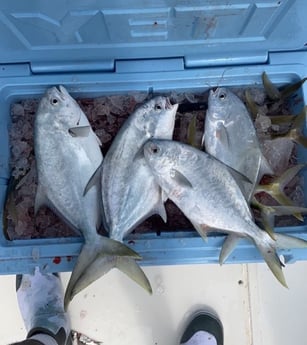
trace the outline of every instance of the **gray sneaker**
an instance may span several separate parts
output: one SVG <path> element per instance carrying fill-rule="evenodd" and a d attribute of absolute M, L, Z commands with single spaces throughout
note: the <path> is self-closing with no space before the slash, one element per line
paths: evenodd
<path fill-rule="evenodd" d="M 223 327 L 219 319 L 214 315 L 210 313 L 204 311 L 200 311 L 192 316 L 192 319 L 188 325 L 180 341 L 180 345 L 223 345 Z"/>
<path fill-rule="evenodd" d="M 17 297 L 20 310 L 27 332 L 27 340 L 16 344 L 38 345 L 42 344 L 51 345 L 72 345 L 70 330 L 70 324 L 68 315 L 64 310 L 64 306 L 63 297 L 64 299 L 63 289 L 60 278 L 58 274 L 42 274 L 37 267 L 33 275 L 29 274 L 19 275 L 16 276 L 16 285 Z"/>

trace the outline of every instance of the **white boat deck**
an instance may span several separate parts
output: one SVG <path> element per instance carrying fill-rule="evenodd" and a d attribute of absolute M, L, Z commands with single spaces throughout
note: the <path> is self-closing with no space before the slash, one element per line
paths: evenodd
<path fill-rule="evenodd" d="M 69 309 L 73 329 L 78 331 L 105 345 L 177 345 L 185 324 L 194 311 L 202 308 L 214 310 L 219 316 L 224 326 L 224 345 L 274 345 L 304 344 L 306 336 L 307 295 L 307 261 L 290 264 L 284 269 L 289 289 L 280 286 L 265 264 L 231 265 L 195 265 L 173 266 L 145 267 L 145 271 L 152 284 L 154 292 L 151 297 L 119 271 L 114 270 L 80 293 L 72 302 Z M 5 345 L 24 338 L 26 333 L 19 311 L 15 291 L 15 276 L 0 276 L 1 308 L 1 316 L 0 345 Z M 66 285 L 70 274 L 62 273 L 63 284 Z"/>

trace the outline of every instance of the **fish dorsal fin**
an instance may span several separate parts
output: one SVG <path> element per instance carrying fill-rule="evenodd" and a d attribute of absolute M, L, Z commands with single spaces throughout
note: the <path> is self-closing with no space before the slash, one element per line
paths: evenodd
<path fill-rule="evenodd" d="M 87 193 L 93 186 L 101 183 L 101 173 L 103 162 L 103 160 L 101 163 L 90 178 L 84 190 L 83 195 L 84 197 Z"/>
<path fill-rule="evenodd" d="M 192 184 L 191 183 L 188 178 L 185 177 L 182 173 L 175 169 L 171 169 L 170 174 L 171 178 L 173 178 L 179 185 L 184 187 L 193 188 Z"/>
<path fill-rule="evenodd" d="M 76 126 L 78 127 L 73 127 L 68 129 L 69 134 L 73 137 L 88 137 L 88 136 L 90 132 L 91 127 L 89 126 Z"/>
<path fill-rule="evenodd" d="M 38 182 L 37 189 L 35 199 L 34 214 L 36 215 L 40 208 L 44 206 L 48 206 L 49 202 L 47 197 L 44 191 L 42 186 Z"/>

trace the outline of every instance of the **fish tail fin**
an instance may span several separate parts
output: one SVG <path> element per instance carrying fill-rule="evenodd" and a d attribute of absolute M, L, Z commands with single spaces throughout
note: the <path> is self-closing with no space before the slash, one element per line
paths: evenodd
<path fill-rule="evenodd" d="M 97 279 L 104 275 L 116 266 L 116 258 L 118 257 L 133 258 L 135 261 L 142 258 L 134 251 L 120 242 L 104 237 L 98 236 L 94 243 L 87 243 L 83 245 L 76 264 L 73 270 L 67 287 L 65 292 L 64 305 L 65 311 L 67 308 L 69 303 L 77 292 L 73 294 L 74 290 L 79 292 Z"/>
<path fill-rule="evenodd" d="M 291 126 L 290 130 L 286 136 L 287 136 L 294 141 L 299 144 L 306 148 L 307 146 L 307 139 L 302 133 L 302 128 L 306 120 L 307 110 L 307 106 L 305 106 L 301 112 L 301 113 L 296 116 Z"/>
<path fill-rule="evenodd" d="M 293 202 L 283 191 L 286 186 L 297 174 L 300 170 L 306 166 L 306 164 L 298 164 L 286 170 L 281 176 L 274 180 L 274 182 L 268 185 L 265 185 L 263 190 L 267 192 L 277 201 L 283 206 L 289 206 L 294 207 L 295 205 Z M 303 221 L 303 217 L 301 213 L 293 213 L 293 216 L 297 218 L 298 220 Z"/>
<path fill-rule="evenodd" d="M 276 278 L 284 287 L 288 288 L 282 269 L 283 265 L 280 260 L 276 252 L 276 243 L 271 239 L 267 233 L 262 230 L 261 229 L 259 233 L 262 235 L 253 238 L 254 242 L 261 253 L 265 261 L 272 272 Z"/>
<path fill-rule="evenodd" d="M 302 135 L 298 130 L 295 129 L 290 131 L 288 136 L 295 142 L 298 144 L 302 145 L 305 148 L 307 148 L 307 138 Z"/>
<path fill-rule="evenodd" d="M 116 257 L 116 262 L 115 267 L 125 274 L 139 285 L 150 294 L 152 294 L 152 290 L 151 285 L 143 270 L 141 268 L 136 262 L 135 259 L 123 257 Z"/>
<path fill-rule="evenodd" d="M 80 292 L 96 280 L 109 271 L 114 268 L 118 269 L 125 274 L 143 288 L 150 294 L 152 294 L 152 289 L 149 281 L 145 274 L 141 268 L 136 262 L 135 260 L 129 257 L 119 256 L 101 256 L 93 263 L 92 263 L 80 277 L 72 288 L 67 296 L 66 304 L 64 303 L 65 307 L 72 300 L 74 296 Z"/>
<path fill-rule="evenodd" d="M 281 249 L 298 248 L 307 248 L 307 241 L 303 239 L 296 237 L 279 233 L 277 233 L 275 234 L 276 240 L 276 247 Z"/>

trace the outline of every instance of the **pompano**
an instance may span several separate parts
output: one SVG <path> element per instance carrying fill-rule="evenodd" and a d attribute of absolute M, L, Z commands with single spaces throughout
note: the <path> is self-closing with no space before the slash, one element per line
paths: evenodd
<path fill-rule="evenodd" d="M 256 186 L 264 174 L 273 174 L 273 172 L 261 151 L 255 128 L 252 121 L 249 113 L 244 104 L 236 95 L 226 88 L 217 88 L 215 91 L 211 90 L 209 95 L 208 104 L 208 109 L 206 115 L 203 141 L 206 151 L 220 161 L 247 177 L 250 182 L 241 180 L 237 180 L 247 201 L 250 202 Z M 238 242 L 237 236 L 233 234 L 227 237 L 222 249 L 220 259 L 221 264 L 225 261 Z"/>
<path fill-rule="evenodd" d="M 151 138 L 163 138 L 170 139 L 173 133 L 175 116 L 178 105 L 172 105 L 167 98 L 158 96 L 148 101 L 135 110 L 125 122 L 119 131 L 105 157 L 102 176 L 102 183 L 104 187 L 102 191 L 102 197 L 106 224 L 111 238 L 122 240 L 132 229 L 149 216 L 155 213 L 160 214 L 164 220 L 166 215 L 161 195 L 161 191 L 144 160 L 141 148 L 146 141 Z"/>
<path fill-rule="evenodd" d="M 76 102 L 68 93 L 63 86 L 49 88 L 41 100 L 36 115 L 34 127 L 34 134 L 35 154 L 38 177 L 38 184 L 35 203 L 35 212 L 44 205 L 51 209 L 68 224 L 83 234 L 85 242 L 72 273 L 65 295 L 65 309 L 72 298 L 71 292 L 78 285 L 78 281 L 89 267 L 103 274 L 114 267 L 118 267 L 117 260 L 118 256 L 140 258 L 136 253 L 121 243 L 98 235 L 96 231 L 101 223 L 100 181 L 92 186 L 84 196 L 84 189 L 93 174 L 102 163 L 103 158 L 99 147 L 100 141 L 92 130 L 87 118 Z M 102 266 L 97 268 L 97 261 Z"/>
<path fill-rule="evenodd" d="M 209 97 L 205 123 L 204 140 L 203 140 L 206 152 L 210 154 L 220 161 L 246 176 L 251 183 L 243 182 L 244 186 L 243 192 L 249 202 L 256 186 L 264 174 L 274 174 L 262 153 L 260 147 L 254 126 L 250 116 L 244 104 L 236 95 L 226 88 L 219 88 L 214 91 L 211 89 Z"/>
<path fill-rule="evenodd" d="M 192 223 L 201 236 L 205 235 L 211 229 L 250 238 L 254 241 L 274 275 L 285 287 L 286 285 L 282 270 L 282 265 L 275 251 L 276 243 L 266 232 L 262 230 L 253 222 L 251 212 L 244 195 L 226 166 L 207 154 L 188 145 L 168 140 L 149 140 L 144 146 L 144 152 L 145 158 L 152 171 L 167 197 L 175 203 Z M 283 244 L 287 242 L 287 237 Z"/>
<path fill-rule="evenodd" d="M 105 157 L 102 174 L 102 196 L 104 211 L 104 220 L 105 226 L 109 232 L 111 238 L 121 241 L 130 232 L 145 219 L 154 214 L 159 214 L 166 222 L 166 213 L 160 187 L 156 182 L 149 168 L 144 160 L 142 146 L 148 139 L 153 137 L 160 138 L 171 138 L 173 133 L 176 112 L 178 105 L 172 105 L 168 98 L 159 96 L 152 99 L 143 104 L 134 111 L 125 122 L 119 131 Z M 138 283 L 151 293 L 149 280 Z M 134 263 L 134 268 L 137 272 L 138 267 L 133 260 L 130 260 L 132 266 Z"/>

